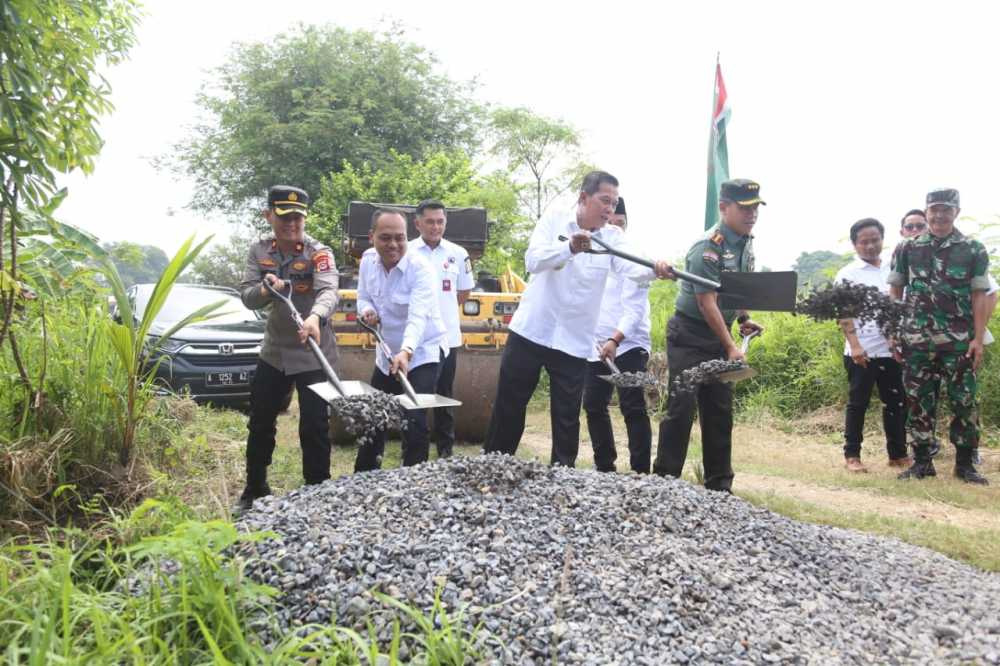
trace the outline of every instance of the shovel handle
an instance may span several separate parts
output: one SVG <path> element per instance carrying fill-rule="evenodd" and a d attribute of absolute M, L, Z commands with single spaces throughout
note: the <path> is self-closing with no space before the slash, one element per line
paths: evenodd
<path fill-rule="evenodd" d="M 347 395 L 338 377 L 322 352 L 317 342 L 310 335 L 307 339 L 307 344 L 322 368 L 328 380 L 342 397 Z M 294 306 L 290 298 L 278 291 L 265 279 L 263 283 L 266 289 L 271 292 L 274 296 L 285 302 L 289 309 L 293 320 L 298 328 L 301 332 L 304 326 L 304 322 L 297 310 Z"/>
<path fill-rule="evenodd" d="M 610 254 L 634 263 L 642 265 L 655 270 L 655 264 L 651 261 L 614 248 L 592 235 L 590 239 L 605 249 L 602 251 L 589 250 L 588 253 L 595 254 Z M 717 291 L 721 289 L 721 284 L 703 277 L 684 271 L 674 268 L 673 273 L 677 278 L 709 288 Z M 562 241 L 569 241 L 567 237 L 561 235 L 557 238 Z"/>
<path fill-rule="evenodd" d="M 378 328 L 369 325 L 359 318 L 357 321 L 360 326 L 375 336 L 379 350 L 382 352 L 391 363 L 393 357 L 391 349 L 382 336 Z M 409 381 L 404 371 L 397 369 L 396 375 L 407 396 L 415 405 L 418 404 L 417 395 Z"/>
<path fill-rule="evenodd" d="M 609 358 L 601 356 L 602 351 L 602 347 L 599 342 L 594 344 L 600 357 L 604 362 L 613 374 L 619 374 L 622 372 L 620 370 L 614 362 L 614 361 Z"/>
<path fill-rule="evenodd" d="M 741 347 L 741 351 L 744 355 L 746 353 L 749 347 L 750 340 L 760 334 L 760 330 L 756 330 L 748 335 L 743 337 Z"/>

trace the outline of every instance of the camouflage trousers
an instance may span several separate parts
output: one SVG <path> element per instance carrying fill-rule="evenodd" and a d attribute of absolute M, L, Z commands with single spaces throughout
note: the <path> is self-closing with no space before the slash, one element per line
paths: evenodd
<path fill-rule="evenodd" d="M 971 359 L 966 357 L 966 352 L 936 352 L 909 349 L 904 352 L 903 380 L 907 406 L 907 432 L 914 447 L 928 446 L 933 442 L 937 411 L 937 404 L 943 389 L 948 398 L 953 416 L 950 423 L 949 434 L 951 442 L 958 448 L 973 448 L 979 445 L 979 422 L 976 402 L 977 380 Z"/>

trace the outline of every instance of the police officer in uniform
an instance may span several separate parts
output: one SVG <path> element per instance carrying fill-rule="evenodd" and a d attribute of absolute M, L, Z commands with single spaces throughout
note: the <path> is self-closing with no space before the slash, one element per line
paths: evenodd
<path fill-rule="evenodd" d="M 297 389 L 300 408 L 299 434 L 305 484 L 318 484 L 330 478 L 329 412 L 327 402 L 306 387 L 310 384 L 327 380 L 318 361 L 306 344 L 307 336 L 314 337 L 330 364 L 337 359 L 335 336 L 325 324 L 337 304 L 338 276 L 331 249 L 305 235 L 304 229 L 310 198 L 304 190 L 289 186 L 274 186 L 268 190 L 268 206 L 264 214 L 274 234 L 250 246 L 240 290 L 243 302 L 250 309 L 260 309 L 271 304 L 265 335 L 251 389 L 247 447 L 247 485 L 240 498 L 240 509 L 249 509 L 254 499 L 271 494 L 267 481 L 267 470 L 274 448 L 278 412 L 293 384 Z M 291 289 L 291 299 L 305 323 L 304 330 L 298 331 L 286 304 L 276 300 L 262 284 L 263 279 L 279 292 Z"/>
<path fill-rule="evenodd" d="M 953 416 L 949 430 L 951 442 L 956 448 L 955 476 L 964 482 L 985 485 L 989 482 L 974 467 L 973 458 L 980 436 L 976 404 L 977 382 L 976 372 L 981 364 L 989 305 L 987 296 L 989 255 L 982 243 L 964 236 L 954 225 L 960 211 L 958 190 L 938 189 L 928 193 L 926 200 L 927 231 L 900 244 L 895 250 L 888 280 L 892 297 L 900 300 L 906 291 L 906 299 L 912 310 L 904 322 L 901 338 L 902 354 L 897 351 L 897 359 L 903 363 L 903 383 L 907 401 L 907 430 L 914 449 L 914 464 L 899 476 L 900 480 L 919 479 L 937 475 L 931 457 L 937 400 L 943 386 L 949 400 Z"/>
<path fill-rule="evenodd" d="M 733 477 L 731 462 L 732 390 L 729 384 L 717 382 L 703 385 L 694 393 L 670 393 L 666 417 L 661 420 L 654 473 L 680 477 L 685 461 L 696 407 L 700 413 L 705 488 L 730 493 Z M 671 382 L 684 371 L 712 359 L 743 360 L 743 354 L 731 334 L 732 320 L 739 320 L 741 336 L 762 330 L 746 313 L 719 309 L 716 291 L 684 281 L 680 285 L 675 314 L 667 324 L 667 354 Z M 757 182 L 745 179 L 735 179 L 721 183 L 719 200 L 721 221 L 692 246 L 686 257 L 686 271 L 718 282 L 722 271 L 753 272 L 754 262 L 751 232 L 756 222 L 759 204 L 763 204 Z"/>

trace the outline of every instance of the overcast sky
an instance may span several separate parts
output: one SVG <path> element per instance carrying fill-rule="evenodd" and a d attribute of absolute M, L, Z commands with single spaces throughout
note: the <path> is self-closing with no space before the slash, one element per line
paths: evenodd
<path fill-rule="evenodd" d="M 65 178 L 71 192 L 60 217 L 106 239 L 156 244 L 171 254 L 189 234 L 229 236 L 229 226 L 185 210 L 191 187 L 151 168 L 149 158 L 167 152 L 195 119 L 194 95 L 209 69 L 224 62 L 233 41 L 260 41 L 302 22 L 374 29 L 384 19 L 397 19 L 409 27 L 409 38 L 435 52 L 450 77 L 479 79 L 481 99 L 562 118 L 582 130 L 591 161 L 619 177 L 628 205 L 632 231 L 650 256 L 677 258 L 701 232 L 715 52 L 719 52 L 732 110 L 729 137 L 730 175 L 758 180 L 764 200 L 756 233 L 757 264 L 788 269 L 800 252 L 824 249 L 848 252 L 847 229 L 857 218 L 875 216 L 887 224 L 894 239 L 899 219 L 908 208 L 922 207 L 926 190 L 943 186 L 960 188 L 964 214 L 988 221 L 1000 212 L 998 105 L 998 4 L 990 2 L 676 2 L 522 2 L 284 1 L 150 0 L 130 61 L 109 73 L 116 111 L 101 124 L 106 143 L 94 175 Z"/>

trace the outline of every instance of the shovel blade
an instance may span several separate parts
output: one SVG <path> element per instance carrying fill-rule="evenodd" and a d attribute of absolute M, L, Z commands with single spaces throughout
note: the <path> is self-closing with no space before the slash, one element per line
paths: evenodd
<path fill-rule="evenodd" d="M 444 407 L 453 407 L 462 405 L 461 401 L 435 394 L 416 394 L 417 403 L 414 403 L 409 397 L 404 394 L 394 396 L 404 409 L 411 410 L 428 409 Z"/>
<path fill-rule="evenodd" d="M 720 382 L 733 383 L 754 377 L 757 373 L 756 369 L 749 367 L 718 374 L 718 379 Z"/>
<path fill-rule="evenodd" d="M 327 402 L 331 403 L 338 399 L 345 397 L 364 395 L 375 392 L 375 388 L 364 382 L 351 380 L 347 381 L 341 380 L 341 385 L 344 389 L 344 394 L 342 394 L 329 382 L 321 382 L 309 385 L 308 388 L 318 395 Z"/>
<path fill-rule="evenodd" d="M 721 287 L 719 291 L 719 305 L 722 310 L 735 310 L 739 309 L 765 311 L 781 311 L 794 312 L 796 304 L 797 284 L 797 274 L 793 271 L 749 273 L 723 271 L 721 275 Z"/>

